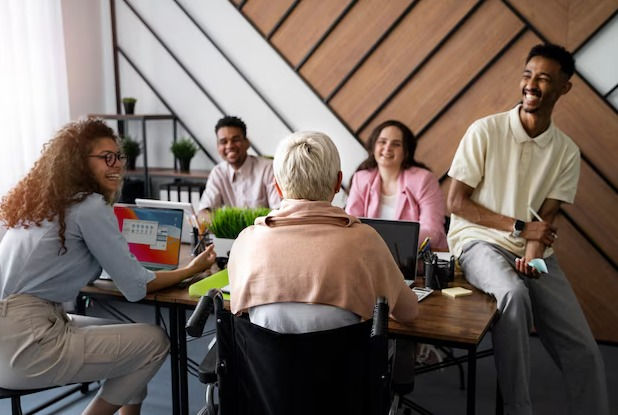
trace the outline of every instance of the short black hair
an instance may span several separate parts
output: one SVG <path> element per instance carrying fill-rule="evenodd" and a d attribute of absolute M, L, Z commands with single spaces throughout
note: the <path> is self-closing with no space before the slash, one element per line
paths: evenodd
<path fill-rule="evenodd" d="M 239 117 L 227 115 L 220 119 L 219 119 L 215 127 L 215 135 L 220 128 L 227 127 L 234 127 L 238 128 L 242 130 L 243 137 L 246 138 L 246 125 Z"/>
<path fill-rule="evenodd" d="M 575 62 L 572 54 L 563 47 L 559 45 L 548 43 L 535 45 L 530 51 L 526 60 L 526 65 L 534 56 L 541 56 L 555 61 L 559 63 L 561 67 L 561 71 L 566 74 L 568 79 L 573 75 L 575 68 Z"/>

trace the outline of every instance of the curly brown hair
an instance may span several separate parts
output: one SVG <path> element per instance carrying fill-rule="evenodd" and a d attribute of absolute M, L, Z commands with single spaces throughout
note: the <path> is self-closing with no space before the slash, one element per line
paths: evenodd
<path fill-rule="evenodd" d="M 59 130 L 52 139 L 43 146 L 41 156 L 23 179 L 3 197 L 0 203 L 0 220 L 9 228 L 20 226 L 27 228 L 32 225 L 40 226 L 43 221 L 57 220 L 59 224 L 59 235 L 61 244 L 60 253 L 66 253 L 65 238 L 66 225 L 65 220 L 66 210 L 72 205 L 80 202 L 93 193 L 102 194 L 108 203 L 112 204 L 116 195 L 106 194 L 95 179 L 89 167 L 88 156 L 98 138 L 110 138 L 118 142 L 118 138 L 112 129 L 99 119 L 88 119 L 69 123 Z"/>

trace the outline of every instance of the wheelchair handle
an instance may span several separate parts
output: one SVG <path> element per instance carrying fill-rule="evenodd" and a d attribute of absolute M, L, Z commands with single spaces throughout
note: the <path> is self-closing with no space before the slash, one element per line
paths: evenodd
<path fill-rule="evenodd" d="M 372 329 L 371 330 L 371 337 L 380 336 L 386 335 L 388 327 L 388 322 L 389 306 L 387 301 L 385 297 L 379 297 L 374 308 Z"/>
<path fill-rule="evenodd" d="M 214 303 L 213 299 L 219 290 L 212 289 L 206 295 L 201 297 L 194 311 L 189 318 L 185 327 L 186 332 L 193 337 L 199 337 L 202 335 L 204 327 L 208 318 L 214 311 Z"/>

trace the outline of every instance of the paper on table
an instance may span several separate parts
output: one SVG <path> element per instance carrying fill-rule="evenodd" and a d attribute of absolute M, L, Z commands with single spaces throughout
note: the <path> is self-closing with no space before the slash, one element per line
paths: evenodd
<path fill-rule="evenodd" d="M 547 273 L 548 269 L 545 262 L 542 258 L 534 258 L 528 262 L 528 266 L 529 265 L 534 268 L 538 271 L 540 272 Z"/>

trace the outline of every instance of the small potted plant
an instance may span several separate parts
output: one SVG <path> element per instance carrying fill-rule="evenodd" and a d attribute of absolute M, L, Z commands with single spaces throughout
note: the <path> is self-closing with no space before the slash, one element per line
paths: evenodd
<path fill-rule="evenodd" d="M 178 159 L 180 166 L 180 171 L 185 173 L 189 172 L 190 164 L 191 159 L 194 157 L 198 149 L 191 139 L 184 137 L 186 138 L 181 138 L 174 142 L 170 148 L 175 158 Z"/>
<path fill-rule="evenodd" d="M 236 239 L 242 230 L 249 226 L 254 224 L 256 217 L 269 215 L 270 209 L 264 207 L 252 208 L 222 207 L 213 211 L 211 215 L 211 221 L 208 227 L 210 233 L 214 234 L 213 242 L 217 253 L 222 256 L 227 256 L 235 239 Z"/>
<path fill-rule="evenodd" d="M 122 103 L 124 108 L 125 114 L 134 114 L 134 110 L 137 99 L 132 97 L 125 97 L 123 98 L 122 99 Z"/>
<path fill-rule="evenodd" d="M 129 135 L 126 135 L 121 137 L 121 147 L 122 151 L 127 157 L 127 162 L 126 166 L 127 170 L 135 170 L 136 166 L 136 161 L 137 157 L 141 154 L 141 148 L 140 143 L 135 140 Z"/>

